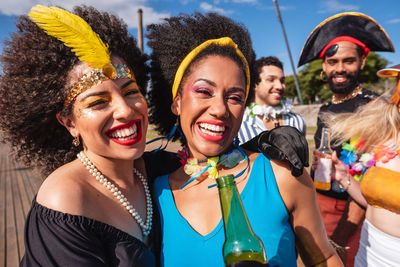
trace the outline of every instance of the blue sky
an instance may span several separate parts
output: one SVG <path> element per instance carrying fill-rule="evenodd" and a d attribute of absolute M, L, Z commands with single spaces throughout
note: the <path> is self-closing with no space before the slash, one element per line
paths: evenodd
<path fill-rule="evenodd" d="M 277 17 L 274 5 L 272 0 L 215 0 L 211 1 L 183 0 L 62 0 L 55 1 L 47 0 L 16 0 L 10 1 L 2 0 L 0 7 L 0 41 L 7 39 L 10 33 L 16 30 L 15 23 L 16 16 L 27 13 L 32 6 L 37 4 L 56 5 L 69 9 L 78 4 L 92 5 L 103 11 L 110 11 L 122 17 L 128 25 L 131 33 L 137 37 L 137 9 L 141 8 L 143 12 L 144 25 L 159 22 L 162 18 L 177 15 L 181 13 L 191 13 L 195 11 L 204 12 L 216 12 L 230 17 L 235 20 L 243 23 L 250 31 L 257 57 L 275 55 L 283 61 L 286 75 L 293 72 L 281 27 Z M 296 67 L 303 44 L 312 30 L 325 19 L 337 13 L 348 11 L 354 11 L 363 13 L 372 17 L 384 28 L 391 39 L 396 51 L 395 53 L 381 52 L 381 56 L 389 60 L 389 65 L 400 64 L 400 0 L 394 0 L 303 0 L 278 0 L 296 71 L 300 71 Z M 145 52 L 151 51 L 145 47 Z"/>

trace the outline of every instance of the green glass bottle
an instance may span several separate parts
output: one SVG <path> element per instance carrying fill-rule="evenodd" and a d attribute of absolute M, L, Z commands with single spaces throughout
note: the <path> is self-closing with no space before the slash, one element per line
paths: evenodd
<path fill-rule="evenodd" d="M 267 263 L 264 247 L 262 241 L 253 233 L 247 217 L 239 194 L 234 179 L 233 175 L 228 175 L 226 176 L 218 177 L 217 182 L 224 225 L 225 233 L 225 241 L 223 247 L 223 253 L 225 264 L 228 265 L 237 261 L 256 261 L 262 263 Z"/>

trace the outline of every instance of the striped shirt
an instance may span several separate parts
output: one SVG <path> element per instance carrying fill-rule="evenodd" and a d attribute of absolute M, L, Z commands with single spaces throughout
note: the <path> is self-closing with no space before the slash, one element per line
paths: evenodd
<path fill-rule="evenodd" d="M 243 118 L 240 130 L 239 131 L 238 136 L 240 144 L 244 143 L 253 138 L 262 132 L 268 130 L 264 123 L 258 116 L 250 117 L 250 108 L 246 107 Z M 296 128 L 304 134 L 305 134 L 306 130 L 306 125 L 304 120 L 302 116 L 294 112 L 290 112 L 282 115 L 283 125 L 287 126 L 291 126 Z"/>

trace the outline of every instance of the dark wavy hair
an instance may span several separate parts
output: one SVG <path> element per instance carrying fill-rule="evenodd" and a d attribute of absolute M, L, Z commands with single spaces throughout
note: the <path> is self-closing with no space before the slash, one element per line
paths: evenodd
<path fill-rule="evenodd" d="M 258 85 L 261 81 L 260 75 L 264 66 L 275 66 L 279 68 L 283 71 L 283 64 L 277 57 L 273 56 L 270 56 L 266 57 L 262 57 L 256 60 L 254 64 L 255 78 L 255 85 Z"/>
<path fill-rule="evenodd" d="M 163 23 L 148 25 L 147 30 L 148 46 L 152 49 L 150 74 L 151 76 L 151 88 L 148 95 L 149 99 L 149 121 L 156 126 L 156 130 L 162 135 L 167 135 L 170 131 L 177 120 L 177 116 L 173 114 L 171 110 L 172 98 L 172 87 L 176 71 L 184 58 L 196 47 L 207 40 L 225 37 L 229 37 L 236 43 L 248 62 L 250 69 L 251 76 L 250 85 L 250 92 L 253 91 L 254 80 L 252 68 L 255 58 L 255 54 L 253 50 L 250 35 L 245 26 L 226 17 L 213 13 L 203 14 L 195 13 L 191 15 L 181 15 L 165 19 Z M 201 59 L 209 55 L 220 55 L 228 57 L 235 61 L 244 70 L 243 63 L 235 51 L 233 47 L 223 47 L 212 45 L 198 54 L 193 60 L 185 72 L 182 79 L 181 85 L 184 83 L 185 79 L 191 72 L 191 67 Z M 180 137 L 175 134 L 175 139 Z"/>
<path fill-rule="evenodd" d="M 56 120 L 56 114 L 60 112 L 65 115 L 71 114 L 72 103 L 64 109 L 63 103 L 70 88 L 67 88 L 68 74 L 76 64 L 80 62 L 73 52 L 60 41 L 53 37 L 48 35 L 26 16 L 20 16 L 17 25 L 17 31 L 11 35 L 11 39 L 5 42 L 4 47 L 0 60 L 3 73 L 0 77 L 0 128 L 3 142 L 9 142 L 18 159 L 23 161 L 27 166 L 40 166 L 45 176 L 62 165 L 73 160 L 76 154 L 82 147 L 73 147 L 71 134 Z M 124 59 L 135 75 L 140 90 L 145 94 L 148 78 L 147 57 L 141 53 L 137 46 L 136 41 L 128 32 L 126 24 L 116 16 L 105 12 L 98 11 L 92 7 L 80 6 L 74 8 L 73 13 L 83 18 L 109 47 L 111 54 L 116 55 Z"/>

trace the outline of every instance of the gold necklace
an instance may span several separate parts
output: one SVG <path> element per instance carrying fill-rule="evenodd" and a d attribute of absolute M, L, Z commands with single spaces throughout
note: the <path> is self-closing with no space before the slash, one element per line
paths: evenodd
<path fill-rule="evenodd" d="M 336 100 L 336 95 L 333 95 L 332 97 L 332 101 L 330 101 L 334 104 L 339 104 L 344 102 L 355 97 L 358 93 L 359 94 L 362 89 L 360 86 L 357 86 L 353 91 L 352 93 L 348 95 L 344 98 L 339 100 Z"/>

